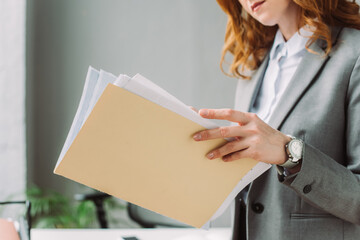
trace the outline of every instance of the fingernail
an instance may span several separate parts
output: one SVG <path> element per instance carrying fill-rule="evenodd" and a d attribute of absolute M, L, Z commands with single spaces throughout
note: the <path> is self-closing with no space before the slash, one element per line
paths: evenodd
<path fill-rule="evenodd" d="M 214 153 L 212 152 L 208 154 L 207 157 L 209 159 L 213 159 L 214 157 Z"/>
<path fill-rule="evenodd" d="M 193 139 L 197 140 L 201 140 L 201 134 L 195 134 L 193 137 Z"/>
<path fill-rule="evenodd" d="M 208 116 L 208 111 L 206 110 L 200 110 L 200 115 L 204 116 Z"/>

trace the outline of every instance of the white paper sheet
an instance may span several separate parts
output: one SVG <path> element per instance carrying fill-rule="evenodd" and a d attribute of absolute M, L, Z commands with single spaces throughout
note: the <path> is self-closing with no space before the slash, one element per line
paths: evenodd
<path fill-rule="evenodd" d="M 167 92 L 144 77 L 138 74 L 130 80 L 127 79 L 127 83 L 125 83 L 124 76 L 120 76 L 115 82 L 114 85 L 119 86 L 127 90 L 148 100 L 153 102 L 195 122 L 208 129 L 217 128 L 218 126 L 210 120 L 202 118 L 199 114 L 194 111 L 188 106 L 183 103 L 175 97 Z"/>
<path fill-rule="evenodd" d="M 105 89 L 106 87 L 109 83 L 113 83 L 115 82 L 117 77 L 112 74 L 107 72 L 103 70 L 100 70 L 100 72 L 99 77 L 93 92 L 86 115 L 85 116 L 85 121 L 89 115 L 94 107 L 96 103 Z"/>
<path fill-rule="evenodd" d="M 85 117 L 88 110 L 91 99 L 100 74 L 97 70 L 89 66 L 84 86 L 82 94 L 79 105 L 78 106 L 77 111 L 68 134 L 57 163 L 56 168 L 62 159 L 80 130 L 82 126 L 85 121 Z"/>

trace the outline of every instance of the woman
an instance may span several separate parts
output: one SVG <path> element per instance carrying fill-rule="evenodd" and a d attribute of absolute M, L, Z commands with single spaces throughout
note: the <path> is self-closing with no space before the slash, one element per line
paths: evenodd
<path fill-rule="evenodd" d="M 212 159 L 221 158 L 225 161 L 239 161 L 243 158 L 250 157 L 263 162 L 274 164 L 272 168 L 253 182 L 248 190 L 240 193 L 237 199 L 233 239 L 337 239 L 360 239 L 360 30 L 359 6 L 354 1 L 338 0 L 218 0 L 219 4 L 228 16 L 228 21 L 222 63 L 227 52 L 233 54 L 233 61 L 230 69 L 233 76 L 240 77 L 238 85 L 235 110 L 225 109 L 203 109 L 198 112 L 203 118 L 227 120 L 238 124 L 232 126 L 199 132 L 194 135 L 194 140 L 201 141 L 217 138 L 233 137 L 235 140 L 207 154 L 207 158 Z M 239 202 L 246 201 L 246 209 Z"/>

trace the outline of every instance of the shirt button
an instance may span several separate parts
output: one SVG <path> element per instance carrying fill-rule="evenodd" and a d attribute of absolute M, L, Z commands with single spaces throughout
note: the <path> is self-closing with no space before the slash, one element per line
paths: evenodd
<path fill-rule="evenodd" d="M 311 185 L 306 185 L 303 189 L 303 193 L 306 194 L 310 193 L 312 189 Z"/>
<path fill-rule="evenodd" d="M 252 204 L 252 209 L 255 213 L 260 214 L 264 211 L 264 206 L 260 203 L 256 203 Z"/>

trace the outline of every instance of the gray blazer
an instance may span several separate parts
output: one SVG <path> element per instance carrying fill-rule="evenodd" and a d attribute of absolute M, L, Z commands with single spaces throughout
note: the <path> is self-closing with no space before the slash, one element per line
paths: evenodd
<path fill-rule="evenodd" d="M 330 54 L 324 58 L 325 41 L 319 40 L 309 48 L 321 54 L 306 52 L 281 100 L 275 110 L 269 122 L 272 127 L 285 133 L 303 139 L 305 144 L 302 167 L 299 173 L 282 181 L 278 179 L 277 172 L 274 166 L 251 184 L 247 199 L 246 219 L 248 240 L 281 240 L 324 239 L 328 240 L 355 239 L 360 239 L 360 56 L 360 31 L 347 28 L 332 28 L 333 48 Z M 235 108 L 242 111 L 248 111 L 258 92 L 268 61 L 268 56 L 253 75 L 252 80 L 239 80 L 237 91 Z M 234 231 L 238 230 L 239 226 L 234 225 Z"/>

